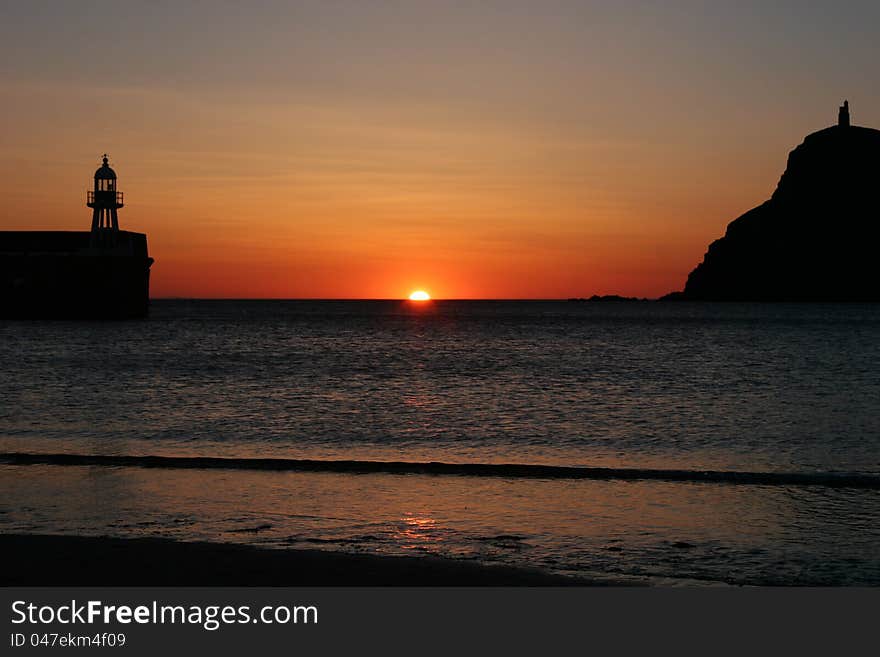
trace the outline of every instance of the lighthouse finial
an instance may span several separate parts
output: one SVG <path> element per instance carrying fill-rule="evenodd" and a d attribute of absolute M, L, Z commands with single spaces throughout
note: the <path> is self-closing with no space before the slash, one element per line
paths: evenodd
<path fill-rule="evenodd" d="M 102 161 L 105 166 L 109 165 L 108 164 L 108 156 L 105 152 L 103 155 L 103 159 Z"/>

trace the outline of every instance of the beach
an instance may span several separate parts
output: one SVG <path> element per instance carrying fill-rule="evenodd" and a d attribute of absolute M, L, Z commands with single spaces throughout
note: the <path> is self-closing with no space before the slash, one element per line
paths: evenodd
<path fill-rule="evenodd" d="M 4 534 L 0 538 L 0 549 L 9 565 L 0 576 L 1 586 L 549 586 L 606 585 L 610 583 L 548 574 L 528 569 L 487 565 L 434 557 L 396 557 L 302 549 L 272 549 L 245 545 L 202 542 L 181 542 L 157 538 L 129 538 Z"/>

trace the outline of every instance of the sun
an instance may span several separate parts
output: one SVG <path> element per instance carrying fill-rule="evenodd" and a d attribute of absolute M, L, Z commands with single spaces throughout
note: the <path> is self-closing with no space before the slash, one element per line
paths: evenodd
<path fill-rule="evenodd" d="M 409 300 L 414 301 L 429 301 L 431 298 L 427 292 L 423 290 L 417 290 L 412 292 L 409 296 Z"/>

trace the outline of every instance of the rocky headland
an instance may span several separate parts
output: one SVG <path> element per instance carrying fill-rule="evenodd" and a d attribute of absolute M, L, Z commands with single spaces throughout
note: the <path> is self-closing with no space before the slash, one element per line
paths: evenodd
<path fill-rule="evenodd" d="M 808 135 L 789 155 L 787 166 L 771 198 L 730 223 L 724 236 L 711 244 L 703 260 L 689 275 L 683 292 L 667 295 L 669 299 L 730 301 L 880 301 L 880 273 L 877 242 L 880 235 L 880 130 L 850 125 L 848 102 L 840 108 L 838 124 Z"/>

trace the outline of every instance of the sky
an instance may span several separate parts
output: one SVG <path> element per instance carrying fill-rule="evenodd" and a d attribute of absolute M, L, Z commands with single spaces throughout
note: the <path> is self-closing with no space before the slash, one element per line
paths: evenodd
<path fill-rule="evenodd" d="M 880 47 L 874 31 L 880 20 L 877 2 L 697 2 L 445 1 L 193 2 L 168 1 L 58 2 L 0 0 L 0 192 L 4 202 L 0 230 L 87 230 L 92 219 L 84 198 L 102 153 L 108 153 L 127 203 L 119 212 L 120 228 L 147 233 L 152 257 L 152 297 L 300 298 L 401 298 L 420 287 L 436 298 L 565 298 L 609 293 L 652 298 L 677 289 L 731 220 L 769 197 L 784 170 L 787 154 L 809 133 L 835 123 L 839 103 L 849 98 L 854 124 L 880 127 Z"/>

